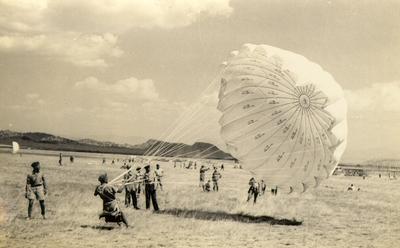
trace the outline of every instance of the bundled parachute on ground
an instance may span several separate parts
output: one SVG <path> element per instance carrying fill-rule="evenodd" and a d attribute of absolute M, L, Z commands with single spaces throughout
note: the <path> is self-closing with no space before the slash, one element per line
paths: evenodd
<path fill-rule="evenodd" d="M 297 54 L 277 48 L 265 45 L 257 45 L 245 44 L 240 51 L 232 52 L 232 56 L 223 64 L 218 109 L 223 113 L 220 121 L 222 138 L 226 144 L 229 152 L 242 163 L 243 167 L 265 180 L 268 186 L 278 186 L 281 190 L 289 192 L 295 191 L 302 192 L 313 186 L 318 186 L 321 180 L 328 177 L 334 170 L 346 146 L 347 126 L 346 117 L 347 107 L 342 89 L 335 81 L 331 75 L 325 71 L 318 65 Z"/>

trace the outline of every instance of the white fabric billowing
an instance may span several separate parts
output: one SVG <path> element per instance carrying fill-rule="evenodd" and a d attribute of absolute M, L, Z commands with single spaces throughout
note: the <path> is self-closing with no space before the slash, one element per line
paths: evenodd
<path fill-rule="evenodd" d="M 12 151 L 14 154 L 18 152 L 20 148 L 18 143 L 14 141 L 12 143 Z"/>
<path fill-rule="evenodd" d="M 223 70 L 221 74 L 221 83 L 218 108 L 223 114 L 220 120 L 221 128 L 221 136 L 225 142 L 230 153 L 242 163 L 244 167 L 266 181 L 267 185 L 272 187 L 277 186 L 282 190 L 290 192 L 295 191 L 304 192 L 309 188 L 318 185 L 322 179 L 327 178 L 337 165 L 346 145 L 347 129 L 346 115 L 347 108 L 342 89 L 335 81 L 331 75 L 325 71 L 318 65 L 297 54 L 277 48 L 265 45 L 257 45 L 245 44 L 240 51 L 234 51 L 228 61 L 223 63 Z"/>

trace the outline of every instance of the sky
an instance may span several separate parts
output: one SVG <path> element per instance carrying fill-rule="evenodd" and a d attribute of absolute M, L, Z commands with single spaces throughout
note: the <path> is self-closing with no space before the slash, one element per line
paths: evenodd
<path fill-rule="evenodd" d="M 327 1 L 201 0 L 186 1 L 180 0 L 0 0 L 0 129 L 19 131 L 40 131 L 73 138 L 93 138 L 118 142 L 136 143 L 151 138 L 171 138 L 200 140 L 218 136 L 218 113 L 212 105 L 214 88 L 204 91 L 217 76 L 222 62 L 227 58 L 232 50 L 238 50 L 244 43 L 267 44 L 301 54 L 330 72 L 344 90 L 348 106 L 348 144 L 343 159 L 348 162 L 380 158 L 400 158 L 398 147 L 400 141 L 400 1 Z M 208 105 L 196 112 L 198 102 Z"/>

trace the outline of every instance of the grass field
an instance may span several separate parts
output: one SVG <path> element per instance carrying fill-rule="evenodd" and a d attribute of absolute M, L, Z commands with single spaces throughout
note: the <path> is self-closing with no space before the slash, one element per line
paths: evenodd
<path fill-rule="evenodd" d="M 0 153 L 1 184 L 0 197 L 0 247 L 199 247 L 400 247 L 400 181 L 376 178 L 332 177 L 324 182 L 316 189 L 301 195 L 296 194 L 272 196 L 268 194 L 261 197 L 256 205 L 246 203 L 247 191 L 247 183 L 250 177 L 248 172 L 227 166 L 222 173 L 221 185 L 218 193 L 202 193 L 198 186 L 198 171 L 179 168 L 173 168 L 172 164 L 162 163 L 161 165 L 166 173 L 164 191 L 158 191 L 159 205 L 163 211 L 157 214 L 144 210 L 144 195 L 139 198 L 141 210 L 127 209 L 120 203 L 132 227 L 126 228 L 111 224 L 107 224 L 97 219 L 102 207 L 101 199 L 92 195 L 100 172 L 107 172 L 110 179 L 122 173 L 121 164 L 102 166 L 100 158 L 77 158 L 74 163 L 61 167 L 57 165 L 58 156 L 28 155 L 22 156 Z M 26 220 L 27 212 L 27 201 L 24 197 L 24 190 L 26 175 L 31 172 L 30 163 L 39 160 L 42 165 L 42 172 L 48 177 L 49 193 L 47 200 L 47 220 L 41 220 L 39 205 L 35 203 L 33 220 Z M 361 188 L 360 192 L 346 192 L 350 182 Z M 302 221 L 302 225 L 288 225 L 296 223 L 292 220 Z M 123 204 L 124 192 L 119 197 Z"/>

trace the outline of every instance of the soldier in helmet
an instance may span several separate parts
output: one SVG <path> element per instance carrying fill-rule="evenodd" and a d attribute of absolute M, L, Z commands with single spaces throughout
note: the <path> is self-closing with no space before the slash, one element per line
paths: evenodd
<path fill-rule="evenodd" d="M 103 202 L 103 212 L 99 215 L 99 219 L 104 217 L 106 222 L 117 222 L 118 224 L 123 223 L 128 227 L 128 222 L 124 214 L 120 209 L 118 205 L 116 197 L 116 193 L 120 193 L 123 191 L 123 187 L 117 188 L 113 186 L 108 184 L 108 179 L 107 174 L 103 174 L 99 176 L 98 181 L 101 183 L 95 188 L 94 196 L 99 195 Z"/>
<path fill-rule="evenodd" d="M 44 220 L 45 218 L 46 220 L 45 209 L 45 197 L 47 194 L 47 185 L 46 180 L 44 176 L 40 171 L 40 162 L 33 162 L 31 165 L 33 169 L 32 174 L 31 174 L 27 176 L 25 198 L 29 199 L 28 212 L 28 218 L 29 220 L 32 216 L 32 210 L 35 199 L 39 201 L 41 209 L 41 214 Z"/>

